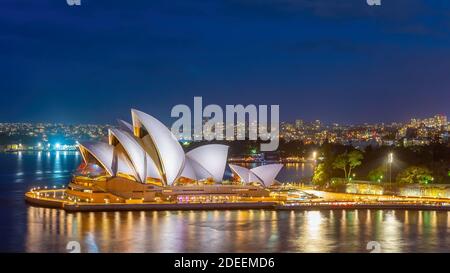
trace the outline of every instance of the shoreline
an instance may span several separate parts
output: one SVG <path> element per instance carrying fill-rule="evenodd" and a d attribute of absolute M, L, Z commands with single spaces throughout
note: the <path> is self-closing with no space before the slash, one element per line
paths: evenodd
<path fill-rule="evenodd" d="M 447 202 L 429 201 L 422 203 L 412 202 L 386 201 L 372 202 L 342 200 L 336 201 L 308 201 L 293 203 L 285 203 L 276 201 L 238 202 L 214 203 L 139 203 L 135 204 L 119 203 L 80 203 L 48 197 L 36 197 L 36 194 L 28 191 L 25 195 L 25 200 L 29 205 L 40 207 L 62 209 L 68 212 L 89 212 L 112 211 L 166 211 L 189 210 L 245 210 L 258 209 L 288 211 L 299 210 L 303 211 L 308 210 L 335 210 L 358 209 L 384 209 L 407 210 L 421 210 L 450 211 L 450 200 Z M 55 192 L 50 190 L 41 190 L 41 192 Z"/>
<path fill-rule="evenodd" d="M 387 210 L 420 210 L 443 211 L 450 211 L 450 202 L 447 206 L 428 204 L 412 204 L 380 203 L 376 204 L 364 203 L 357 203 L 359 204 L 341 205 L 315 204 L 309 205 L 284 205 L 276 206 L 275 209 L 283 211 L 290 210 L 335 210 L 358 209 L 367 209 L 372 210 L 376 209 Z"/>

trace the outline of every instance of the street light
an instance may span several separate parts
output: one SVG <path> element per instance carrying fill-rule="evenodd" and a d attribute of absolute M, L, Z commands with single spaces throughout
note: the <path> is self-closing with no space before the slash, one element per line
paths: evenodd
<path fill-rule="evenodd" d="M 314 150 L 312 154 L 313 164 L 312 169 L 313 167 L 313 173 L 314 173 L 316 168 L 317 162 L 316 157 L 317 159 L 317 152 L 315 151 Z"/>
<path fill-rule="evenodd" d="M 392 183 L 392 169 L 393 157 L 393 153 L 391 153 L 393 152 L 389 153 L 388 157 L 389 171 L 389 183 Z"/>
<path fill-rule="evenodd" d="M 314 164 L 317 162 L 317 153 L 318 152 L 314 151 L 313 150 L 312 157 Z"/>

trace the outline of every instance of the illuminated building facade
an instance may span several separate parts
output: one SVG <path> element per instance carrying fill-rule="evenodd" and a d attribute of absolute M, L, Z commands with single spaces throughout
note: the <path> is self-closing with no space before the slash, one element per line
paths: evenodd
<path fill-rule="evenodd" d="M 228 155 L 228 146 L 215 144 L 201 146 L 186 153 L 176 138 L 166 126 L 153 117 L 143 112 L 132 109 L 132 124 L 120 120 L 118 127 L 109 129 L 108 142 L 83 142 L 78 145 L 83 160 L 66 192 L 76 200 L 94 202 L 130 202 L 175 201 L 183 202 L 187 200 L 204 201 L 231 201 L 241 198 L 270 196 L 266 187 L 271 185 L 282 166 L 278 164 L 276 168 L 270 165 L 260 167 L 251 170 L 251 174 L 258 178 L 261 183 L 257 185 L 247 183 L 222 183 Z"/>

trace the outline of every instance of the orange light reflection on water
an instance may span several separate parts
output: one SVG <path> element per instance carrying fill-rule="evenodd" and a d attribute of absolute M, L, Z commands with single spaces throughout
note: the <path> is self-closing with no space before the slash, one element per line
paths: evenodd
<path fill-rule="evenodd" d="M 450 212 L 421 211 L 365 210 L 301 211 L 238 210 L 234 211 L 168 211 L 67 213 L 61 210 L 32 207 L 28 207 L 25 246 L 26 252 L 67 252 L 66 246 L 69 241 L 76 241 L 80 243 L 82 252 L 304 252 L 366 252 L 366 244 L 370 241 L 380 242 L 383 252 L 412 252 L 420 250 L 431 251 L 449 251 L 447 236 L 450 225 Z"/>

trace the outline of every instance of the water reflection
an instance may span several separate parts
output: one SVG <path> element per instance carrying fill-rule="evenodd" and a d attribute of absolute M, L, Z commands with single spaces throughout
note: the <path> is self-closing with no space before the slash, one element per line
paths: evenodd
<path fill-rule="evenodd" d="M 41 153 L 0 154 L 0 195 L 5 202 L 4 210 L 0 211 L 0 217 L 6 221 L 4 225 L 0 225 L 0 251 L 31 252 L 67 252 L 66 246 L 69 241 L 79 241 L 83 252 L 367 252 L 366 246 L 369 241 L 378 241 L 385 252 L 450 252 L 450 212 L 373 210 L 321 211 L 262 211 L 258 210 L 240 211 L 105 212 L 97 213 L 69 213 L 59 210 L 29 207 L 23 202 L 23 193 L 34 186 L 60 186 L 66 184 L 72 172 L 80 162 L 81 156 L 77 153 Z M 312 169 L 306 164 L 295 164 L 284 169 L 286 177 L 278 179 L 285 181 L 295 181 Z M 297 176 L 288 177 L 290 173 Z"/>
<path fill-rule="evenodd" d="M 23 183 L 24 179 L 23 178 L 24 173 L 23 168 L 23 156 L 22 152 L 18 152 L 17 155 L 17 166 L 16 170 L 17 170 L 15 175 L 16 177 L 14 181 L 14 183 Z"/>
<path fill-rule="evenodd" d="M 83 252 L 367 252 L 366 246 L 369 241 L 379 241 L 383 252 L 412 252 L 416 251 L 435 252 L 450 252 L 446 239 L 450 229 L 448 212 L 414 211 L 383 211 L 359 210 L 337 211 L 296 211 L 282 212 L 258 210 L 242 211 L 216 211 L 128 212 L 69 213 L 59 210 L 29 207 L 27 211 L 28 218 L 25 250 L 29 252 L 65 252 L 67 242 L 72 241 L 80 242 Z"/>

